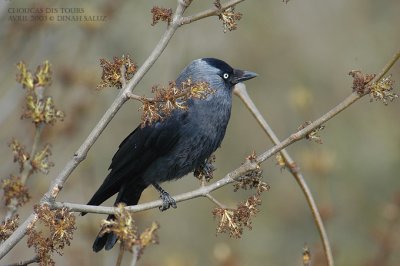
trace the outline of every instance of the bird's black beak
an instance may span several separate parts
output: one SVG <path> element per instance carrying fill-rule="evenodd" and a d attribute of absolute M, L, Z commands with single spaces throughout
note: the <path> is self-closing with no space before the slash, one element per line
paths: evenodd
<path fill-rule="evenodd" d="M 257 76 L 257 74 L 253 72 L 249 71 L 242 70 L 236 69 L 234 69 L 234 74 L 232 79 L 232 83 L 235 84 L 251 79 Z"/>

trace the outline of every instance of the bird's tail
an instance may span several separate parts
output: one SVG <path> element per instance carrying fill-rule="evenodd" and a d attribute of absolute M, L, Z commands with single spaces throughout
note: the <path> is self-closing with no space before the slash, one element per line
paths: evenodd
<path fill-rule="evenodd" d="M 114 246 L 118 239 L 116 234 L 115 234 L 111 232 L 106 232 L 108 233 L 101 234 L 99 233 L 94 242 L 92 247 L 93 249 L 93 251 L 97 252 L 103 249 L 103 247 L 107 250 L 111 249 Z M 107 218 L 107 220 L 112 220 L 115 218 L 114 215 L 109 215 Z"/>
<path fill-rule="evenodd" d="M 121 190 L 118 195 L 114 205 L 117 206 L 120 202 L 124 203 L 128 206 L 135 205 L 137 204 L 143 191 L 147 186 L 142 184 L 136 184 L 134 185 L 129 185 L 123 186 Z M 105 248 L 105 250 L 110 250 L 114 246 L 118 239 L 117 235 L 112 232 L 106 232 L 108 233 L 101 234 L 99 233 L 94 242 L 92 247 L 93 251 L 97 252 Z M 107 220 L 114 220 L 116 216 L 112 215 L 107 216 Z"/>

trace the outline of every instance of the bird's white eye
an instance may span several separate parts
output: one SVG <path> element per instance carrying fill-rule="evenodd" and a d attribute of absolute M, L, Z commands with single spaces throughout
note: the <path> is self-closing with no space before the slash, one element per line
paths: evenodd
<path fill-rule="evenodd" d="M 225 80 L 229 78 L 229 74 L 228 73 L 224 73 L 223 76 L 223 77 Z"/>

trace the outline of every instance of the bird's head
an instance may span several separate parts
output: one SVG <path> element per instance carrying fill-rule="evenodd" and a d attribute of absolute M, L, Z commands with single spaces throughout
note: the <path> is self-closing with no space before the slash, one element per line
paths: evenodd
<path fill-rule="evenodd" d="M 177 84 L 190 78 L 192 80 L 196 82 L 199 81 L 204 81 L 209 83 L 211 87 L 215 89 L 222 88 L 226 88 L 231 90 L 234 85 L 241 82 L 251 79 L 258 75 L 254 72 L 236 69 L 232 68 L 229 64 L 221 60 L 213 58 L 202 58 L 193 61 L 183 70 L 177 80 Z"/>

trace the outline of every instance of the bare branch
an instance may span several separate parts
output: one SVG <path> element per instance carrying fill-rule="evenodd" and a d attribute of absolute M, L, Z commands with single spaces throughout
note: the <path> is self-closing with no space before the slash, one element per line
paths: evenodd
<path fill-rule="evenodd" d="M 120 266 L 122 262 L 122 259 L 124 254 L 125 248 L 124 249 L 124 245 L 121 241 L 120 246 L 120 248 L 116 264 L 116 266 Z"/>
<path fill-rule="evenodd" d="M 310 208 L 315 222 L 319 232 L 320 236 L 324 249 L 326 258 L 329 266 L 333 266 L 334 264 L 332 252 L 326 230 L 324 226 L 323 221 L 311 192 L 302 174 L 294 161 L 286 150 L 283 149 L 280 151 L 285 161 L 285 165 L 287 166 L 293 176 L 299 185 L 306 198 L 308 204 Z M 259 111 L 250 97 L 247 92 L 246 87 L 242 82 L 235 87 L 234 92 L 244 103 L 247 107 L 268 136 L 273 142 L 276 145 L 280 143 L 280 141 Z"/>
<path fill-rule="evenodd" d="M 25 261 L 21 261 L 17 263 L 9 264 L 6 266 L 24 266 L 35 263 L 38 263 L 40 260 L 38 256 L 36 256 L 33 258 Z"/>
<path fill-rule="evenodd" d="M 400 50 L 395 53 L 392 58 L 381 71 L 375 78 L 371 83 L 373 82 L 377 82 L 381 80 L 393 66 L 399 59 L 400 57 Z"/>
<path fill-rule="evenodd" d="M 223 209 L 228 209 L 226 208 L 228 207 L 223 204 L 210 194 L 209 194 L 204 195 L 211 201 L 219 207 Z"/>
<path fill-rule="evenodd" d="M 216 7 L 211 8 L 207 10 L 200 12 L 194 15 L 183 17 L 181 20 L 181 25 L 188 24 L 204 18 L 212 16 L 216 16 L 220 14 L 223 11 L 231 7 L 236 5 L 241 2 L 246 1 L 244 0 L 232 0 L 228 2 L 227 2 L 222 5 L 220 9 Z"/>
<path fill-rule="evenodd" d="M 132 260 L 131 261 L 130 266 L 136 266 L 137 264 L 138 258 L 139 260 L 140 251 L 140 247 L 139 245 L 135 245 L 133 248 Z"/>
<path fill-rule="evenodd" d="M 131 92 L 127 92 L 126 96 L 130 98 L 128 99 L 132 99 L 137 100 L 143 103 L 145 101 L 153 101 L 153 99 L 151 98 L 149 98 L 137 95 Z"/>
<path fill-rule="evenodd" d="M 240 167 L 228 174 L 223 178 L 207 186 L 201 187 L 192 191 L 173 196 L 176 202 L 184 201 L 199 197 L 207 197 L 207 194 L 224 186 L 233 182 L 235 178 L 242 175 L 248 171 L 253 170 L 257 168 L 257 164 L 249 163 L 251 164 L 244 164 Z M 105 214 L 114 214 L 118 208 L 113 207 L 95 206 L 79 204 L 69 203 L 54 202 L 49 204 L 53 208 L 57 208 L 68 207 L 72 211 Z M 162 206 L 162 200 L 156 200 L 151 202 L 139 204 L 139 205 L 130 206 L 124 207 L 129 211 L 134 212 L 138 212 L 155 208 Z"/>

